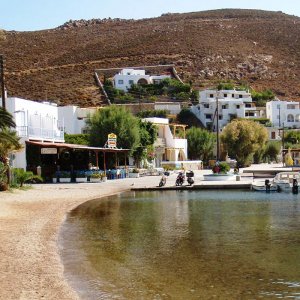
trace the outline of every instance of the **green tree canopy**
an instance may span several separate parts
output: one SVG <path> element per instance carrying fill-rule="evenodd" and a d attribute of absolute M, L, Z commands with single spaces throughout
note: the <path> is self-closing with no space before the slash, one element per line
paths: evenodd
<path fill-rule="evenodd" d="M 289 130 L 284 133 L 284 140 L 285 148 L 298 148 L 300 143 L 300 131 L 296 130 Z"/>
<path fill-rule="evenodd" d="M 65 133 L 64 137 L 65 139 L 65 143 L 76 144 L 84 145 L 88 145 L 89 143 L 89 134 L 69 134 Z"/>
<path fill-rule="evenodd" d="M 221 135 L 221 140 L 223 143 L 230 156 L 236 158 L 237 162 L 241 167 L 246 166 L 251 164 L 254 153 L 260 148 L 264 147 L 266 143 L 268 138 L 268 134 L 266 128 L 256 122 L 248 120 L 234 120 L 226 126 L 223 131 Z"/>
<path fill-rule="evenodd" d="M 139 145 L 135 148 L 133 152 L 133 156 L 138 164 L 140 160 L 146 158 L 149 153 L 147 152 L 149 151 L 153 152 L 153 150 L 151 146 L 153 145 L 157 137 L 157 126 L 149 122 L 144 122 L 146 121 L 139 120 L 139 127 L 140 141 Z"/>
<path fill-rule="evenodd" d="M 194 127 L 192 127 L 187 131 L 186 138 L 187 136 L 188 148 L 188 152 L 189 158 L 195 160 L 199 159 L 206 163 L 208 162 L 208 161 L 211 157 L 215 142 L 215 135 L 207 130 Z"/>
<path fill-rule="evenodd" d="M 99 110 L 90 117 L 87 122 L 90 132 L 90 137 L 89 144 L 92 146 L 103 147 L 108 139 L 108 134 L 113 133 L 117 135 L 117 144 L 118 148 L 124 148 L 134 150 L 140 143 L 139 123 L 138 118 L 134 117 L 130 112 L 123 107 L 113 105 Z"/>

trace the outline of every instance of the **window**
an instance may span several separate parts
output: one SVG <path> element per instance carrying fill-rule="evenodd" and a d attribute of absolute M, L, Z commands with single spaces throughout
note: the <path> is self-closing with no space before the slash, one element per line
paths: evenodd
<path fill-rule="evenodd" d="M 236 109 L 240 109 L 240 105 L 236 105 Z"/>
<path fill-rule="evenodd" d="M 222 109 L 228 109 L 228 106 L 226 105 L 222 105 Z"/>
<path fill-rule="evenodd" d="M 243 98 L 243 94 L 242 96 L 240 93 L 239 98 Z"/>
<path fill-rule="evenodd" d="M 118 84 L 122 85 L 123 83 L 124 85 L 124 80 L 118 80 Z"/>
<path fill-rule="evenodd" d="M 210 94 L 209 97 L 212 98 L 215 96 L 212 94 Z"/>
<path fill-rule="evenodd" d="M 232 98 L 235 98 L 235 96 L 236 95 L 232 94 Z"/>
<path fill-rule="evenodd" d="M 271 134 L 271 139 L 276 139 L 276 132 L 272 131 Z"/>
<path fill-rule="evenodd" d="M 250 103 L 246 103 L 248 104 L 245 104 L 246 109 L 247 108 L 251 108 L 251 104 Z"/>
<path fill-rule="evenodd" d="M 295 109 L 296 108 L 294 104 L 287 104 L 287 109 Z"/>
<path fill-rule="evenodd" d="M 205 118 L 211 120 L 212 120 L 212 114 L 205 114 Z"/>
<path fill-rule="evenodd" d="M 129 85 L 133 85 L 134 84 L 134 80 L 129 80 Z"/>
<path fill-rule="evenodd" d="M 221 115 L 219 115 L 219 120 L 222 120 L 223 118 L 223 116 Z"/>
<path fill-rule="evenodd" d="M 294 116 L 291 114 L 290 113 L 287 117 L 287 122 L 294 122 Z"/>
<path fill-rule="evenodd" d="M 204 105 L 204 108 L 209 108 L 209 104 L 208 103 L 204 103 L 203 107 Z"/>
<path fill-rule="evenodd" d="M 227 94 L 224 94 L 224 98 L 227 98 Z"/>

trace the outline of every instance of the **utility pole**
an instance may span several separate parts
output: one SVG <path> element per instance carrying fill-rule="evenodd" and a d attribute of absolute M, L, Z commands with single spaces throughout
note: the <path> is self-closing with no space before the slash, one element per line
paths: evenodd
<path fill-rule="evenodd" d="M 285 161 L 284 146 L 284 123 L 283 121 L 282 132 L 282 161 L 284 167 Z"/>
<path fill-rule="evenodd" d="M 4 62 L 3 55 L 0 55 L 0 73 L 1 87 L 2 103 L 3 110 L 4 109 L 6 109 L 5 98 L 5 92 L 4 75 Z"/>
<path fill-rule="evenodd" d="M 217 156 L 216 158 L 218 162 L 220 159 L 220 151 L 219 134 L 219 95 L 217 91 L 216 98 L 216 122 L 217 138 Z"/>
<path fill-rule="evenodd" d="M 281 108 L 280 103 L 278 107 L 279 109 L 279 127 L 281 127 Z"/>

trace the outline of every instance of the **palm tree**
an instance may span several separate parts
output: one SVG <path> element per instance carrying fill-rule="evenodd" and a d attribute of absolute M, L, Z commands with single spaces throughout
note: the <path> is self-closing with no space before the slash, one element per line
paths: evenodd
<path fill-rule="evenodd" d="M 18 145 L 18 140 L 15 139 L 15 136 L 12 136 L 10 131 L 7 131 L 7 128 L 11 127 L 15 127 L 15 123 L 11 114 L 4 109 L 2 108 L 0 108 L 0 144 L 4 143 L 7 141 L 9 141 L 17 147 Z"/>
<path fill-rule="evenodd" d="M 0 129 L 3 129 L 5 127 L 15 127 L 15 123 L 11 114 L 7 111 L 4 108 L 0 107 Z"/>
<path fill-rule="evenodd" d="M 16 150 L 20 150 L 22 147 L 18 140 L 21 139 L 17 136 L 16 132 L 8 128 L 13 127 L 15 127 L 15 123 L 11 114 L 4 109 L 0 107 L 0 162 L 2 162 L 6 171 L 7 182 L 9 183 L 10 179 L 9 174 L 10 174 L 9 169 L 9 163 L 8 157 L 11 152 Z"/>

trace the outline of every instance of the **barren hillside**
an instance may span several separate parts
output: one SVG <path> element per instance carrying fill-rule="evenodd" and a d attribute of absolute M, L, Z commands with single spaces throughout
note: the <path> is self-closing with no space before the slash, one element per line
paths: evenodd
<path fill-rule="evenodd" d="M 10 96 L 17 96 L 37 100 L 49 99 L 61 104 L 76 104 L 84 106 L 101 104 L 100 93 L 93 76 L 94 69 L 114 67 L 148 65 L 167 63 L 174 63 L 178 72 L 186 82 L 191 81 L 196 88 L 202 88 L 214 85 L 218 80 L 231 79 L 237 82 L 245 81 L 258 90 L 270 88 L 282 99 L 300 99 L 300 18 L 281 13 L 252 10 L 217 10 L 182 14 L 167 14 L 157 18 L 137 20 L 125 20 L 115 19 L 70 21 L 55 29 L 31 32 L 0 31 L 0 52 L 5 55 L 6 77 L 6 85 Z"/>

